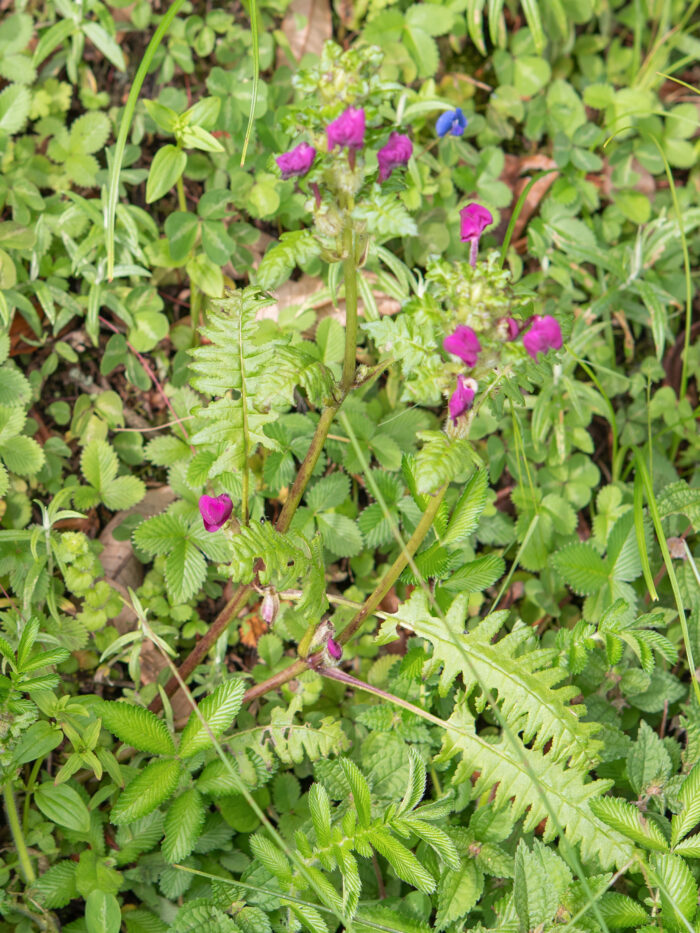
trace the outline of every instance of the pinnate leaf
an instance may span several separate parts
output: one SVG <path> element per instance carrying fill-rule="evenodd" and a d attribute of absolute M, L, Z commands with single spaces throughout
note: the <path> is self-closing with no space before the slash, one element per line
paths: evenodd
<path fill-rule="evenodd" d="M 112 810 L 111 821 L 116 825 L 132 822 L 150 813 L 173 794 L 177 786 L 181 771 L 181 765 L 176 760 L 156 760 L 147 765 L 144 769 L 123 791 Z"/>

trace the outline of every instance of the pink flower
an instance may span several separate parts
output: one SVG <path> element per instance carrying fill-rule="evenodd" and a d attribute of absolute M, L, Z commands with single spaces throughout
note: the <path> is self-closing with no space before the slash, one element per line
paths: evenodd
<path fill-rule="evenodd" d="M 342 646 L 331 637 L 329 637 L 326 646 L 329 654 L 333 659 L 337 661 L 341 659 L 342 655 Z"/>
<path fill-rule="evenodd" d="M 477 336 L 469 326 L 459 325 L 454 332 L 446 337 L 443 342 L 443 347 L 447 352 L 459 357 L 467 366 L 472 367 L 476 365 L 478 353 L 480 352 L 481 346 Z"/>
<path fill-rule="evenodd" d="M 202 517 L 205 529 L 209 532 L 214 532 L 220 529 L 228 520 L 232 514 L 233 506 L 232 501 L 228 495 L 224 493 L 217 497 L 213 497 L 206 495 L 202 495 L 199 500 L 199 510 Z"/>
<path fill-rule="evenodd" d="M 480 237 L 486 227 L 493 223 L 493 217 L 489 210 L 476 202 L 472 202 L 463 208 L 460 212 L 461 229 L 460 230 L 461 242 L 471 242 L 470 257 L 470 264 L 475 267 L 478 251 L 478 245 Z"/>
<path fill-rule="evenodd" d="M 392 173 L 394 167 L 405 165 L 410 159 L 412 152 L 412 143 L 408 136 L 393 131 L 390 135 L 388 142 L 378 151 L 377 156 L 379 167 L 379 180 L 382 182 L 389 178 Z"/>
<path fill-rule="evenodd" d="M 506 321 L 508 336 L 508 340 L 512 341 L 516 339 L 520 332 L 520 326 L 518 322 L 510 316 Z"/>
<path fill-rule="evenodd" d="M 284 180 L 288 179 L 294 176 L 303 176 L 308 172 L 312 165 L 316 155 L 316 149 L 305 142 L 302 142 L 293 149 L 275 158 Z"/>
<path fill-rule="evenodd" d="M 530 356 L 536 361 L 540 352 L 545 353 L 550 349 L 560 349 L 562 345 L 562 338 L 560 326 L 554 317 L 547 315 L 543 317 L 536 315 L 530 319 L 530 327 L 523 337 L 523 345 Z"/>
<path fill-rule="evenodd" d="M 457 376 L 457 388 L 453 393 L 449 401 L 449 414 L 454 424 L 458 418 L 471 409 L 475 395 L 475 384 L 473 380 L 466 380 L 462 375 Z"/>
<path fill-rule="evenodd" d="M 362 108 L 357 109 L 350 107 L 344 111 L 341 115 L 329 124 L 326 129 L 328 146 L 330 152 L 337 146 L 353 149 L 361 149 L 364 143 L 365 127 L 365 114 Z"/>

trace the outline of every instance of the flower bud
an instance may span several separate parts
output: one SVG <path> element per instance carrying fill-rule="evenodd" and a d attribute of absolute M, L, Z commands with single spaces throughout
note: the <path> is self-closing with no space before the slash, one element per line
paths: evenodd
<path fill-rule="evenodd" d="M 232 501 L 228 495 L 224 493 L 217 497 L 213 497 L 206 495 L 202 495 L 199 500 L 199 509 L 204 525 L 206 531 L 210 532 L 214 532 L 223 527 L 230 517 L 233 509 L 233 505 Z"/>
<path fill-rule="evenodd" d="M 279 611 L 280 605 L 279 597 L 276 591 L 272 588 L 266 588 L 261 607 L 261 616 L 264 622 L 269 626 L 273 624 Z"/>

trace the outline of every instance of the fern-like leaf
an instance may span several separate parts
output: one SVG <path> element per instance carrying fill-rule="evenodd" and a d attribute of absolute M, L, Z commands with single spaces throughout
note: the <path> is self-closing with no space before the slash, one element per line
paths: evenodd
<path fill-rule="evenodd" d="M 570 844 L 580 844 L 583 861 L 597 856 L 603 867 L 625 865 L 634 850 L 628 840 L 595 816 L 590 805 L 591 798 L 602 796 L 612 782 L 599 780 L 587 781 L 580 771 L 566 767 L 551 755 L 527 748 L 516 738 L 504 733 L 495 743 L 476 733 L 474 720 L 465 703 L 459 703 L 448 721 L 442 750 L 436 761 L 447 761 L 457 754 L 462 756 L 453 779 L 455 783 L 469 782 L 474 777 L 471 795 L 474 799 L 495 786 L 495 807 L 509 806 L 511 817 L 519 818 L 525 814 L 523 832 L 532 831 L 542 820 L 546 820 L 542 840 L 547 843 L 558 835 L 560 829 L 551 819 L 550 808 L 556 815 L 559 824 Z"/>

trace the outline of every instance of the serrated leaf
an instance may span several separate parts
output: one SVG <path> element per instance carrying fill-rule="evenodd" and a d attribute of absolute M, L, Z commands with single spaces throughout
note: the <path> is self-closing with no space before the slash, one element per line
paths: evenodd
<path fill-rule="evenodd" d="M 188 531 L 186 523 L 182 517 L 168 513 L 163 514 L 152 517 L 141 523 L 135 530 L 133 536 L 134 544 L 151 556 L 168 554 L 173 548 L 177 542 L 184 539 Z"/>
<path fill-rule="evenodd" d="M 459 921 L 468 914 L 476 904 L 482 892 L 485 878 L 472 859 L 464 859 L 462 866 L 457 870 L 448 870 L 444 872 L 438 885 L 438 908 L 435 923 L 435 930 L 439 931 L 443 930 L 452 923 Z"/>
<path fill-rule="evenodd" d="M 315 512 L 338 507 L 348 498 L 350 491 L 350 478 L 344 473 L 336 472 L 322 478 L 306 493 L 305 499 L 308 507 Z"/>
<path fill-rule="evenodd" d="M 423 866 L 412 852 L 391 836 L 385 829 L 378 828 L 367 832 L 367 838 L 370 843 L 380 854 L 384 856 L 400 878 L 424 893 L 429 894 L 434 891 L 436 884 L 435 879 Z"/>
<path fill-rule="evenodd" d="M 314 783 L 309 792 L 308 799 L 310 812 L 318 847 L 325 848 L 329 845 L 331 838 L 331 819 L 330 802 L 327 791 L 322 784 Z"/>
<path fill-rule="evenodd" d="M 101 492 L 116 476 L 118 463 L 116 454 L 110 445 L 104 440 L 97 439 L 90 442 L 84 447 L 80 463 L 83 475 L 87 482 Z"/>
<path fill-rule="evenodd" d="M 669 854 L 659 854 L 654 857 L 652 864 L 659 882 L 659 890 L 661 901 L 661 915 L 668 929 L 686 930 L 696 913 L 698 893 L 698 887 L 688 866 L 681 857 Z"/>
<path fill-rule="evenodd" d="M 358 767 L 353 762 L 348 759 L 343 758 L 341 761 L 342 768 L 349 785 L 353 796 L 353 804 L 357 812 L 359 825 L 364 828 L 369 827 L 371 820 L 371 803 L 369 786 L 364 776 Z"/>
<path fill-rule="evenodd" d="M 505 573 L 505 562 L 500 555 L 491 553 L 483 555 L 464 565 L 452 573 L 441 583 L 441 587 L 448 592 L 461 593 L 468 593 L 481 592 L 498 580 Z"/>
<path fill-rule="evenodd" d="M 170 863 L 179 862 L 186 858 L 192 851 L 201 832 L 205 819 L 205 807 L 201 795 L 196 788 L 190 788 L 173 801 L 168 808 L 165 824 L 165 836 L 162 846 L 163 857 Z"/>
<path fill-rule="evenodd" d="M 19 84 L 11 84 L 0 93 L 0 133 L 11 135 L 19 133 L 23 128 L 28 118 L 31 106 L 31 93 L 27 87 Z"/>
<path fill-rule="evenodd" d="M 85 906 L 85 922 L 87 933 L 119 933 L 121 925 L 121 910 L 116 897 L 112 894 L 96 888 L 87 896 Z"/>
<path fill-rule="evenodd" d="M 318 526 L 325 547 L 336 557 L 352 557 L 360 553 L 363 545 L 361 532 L 356 523 L 346 516 L 337 513 L 327 512 L 317 515 Z"/>
<path fill-rule="evenodd" d="M 111 131 L 111 124 L 106 114 L 100 111 L 92 111 L 79 117 L 72 123 L 69 136 L 69 147 L 72 153 L 79 154 L 92 154 L 103 148 Z"/>
<path fill-rule="evenodd" d="M 34 439 L 23 435 L 19 435 L 0 448 L 0 454 L 8 470 L 21 476 L 30 476 L 38 472 L 44 464 L 44 454 L 42 449 Z"/>
<path fill-rule="evenodd" d="M 668 852 L 668 844 L 657 825 L 652 821 L 645 819 L 637 807 L 627 801 L 612 797 L 604 797 L 590 802 L 591 810 L 605 823 L 643 847 L 653 851 Z"/>
<path fill-rule="evenodd" d="M 201 552 L 191 540 L 181 539 L 175 543 L 167 557 L 165 568 L 165 577 L 168 593 L 176 603 L 186 602 L 198 592 L 206 578 L 206 562 Z"/>
<path fill-rule="evenodd" d="M 108 483 L 102 493 L 102 501 L 110 510 L 115 511 L 129 509 L 142 500 L 146 492 L 145 484 L 139 478 L 132 476 L 120 476 Z"/>
<path fill-rule="evenodd" d="M 682 812 L 672 815 L 672 845 L 676 845 L 700 820 L 700 763 L 697 763 L 685 778 L 677 795 L 683 806 Z"/>
<path fill-rule="evenodd" d="M 486 501 L 486 493 L 488 482 L 488 475 L 486 470 L 478 470 L 470 479 L 466 485 L 463 493 L 453 511 L 445 534 L 442 539 L 442 543 L 446 545 L 457 543 L 463 540 L 473 533 L 477 526 Z"/>
<path fill-rule="evenodd" d="M 187 459 L 190 455 L 190 451 L 187 445 L 180 439 L 172 435 L 166 435 L 161 437 L 155 438 L 146 445 L 144 452 L 146 459 L 150 462 L 158 466 L 168 467 L 179 460 Z"/>
<path fill-rule="evenodd" d="M 175 746 L 167 727 L 166 723 L 149 710 L 124 702 L 103 701 L 99 705 L 97 713 L 102 720 L 104 726 L 123 742 L 141 751 L 149 752 L 154 755 L 171 755 L 175 753 Z"/>
<path fill-rule="evenodd" d="M 78 897 L 75 880 L 78 863 L 68 859 L 56 863 L 40 875 L 31 887 L 31 893 L 46 910 L 53 910 L 64 907 L 74 898 Z"/>
<path fill-rule="evenodd" d="M 133 822 L 149 814 L 173 794 L 177 786 L 181 773 L 180 763 L 174 760 L 157 760 L 148 764 L 144 769 L 122 792 L 111 812 L 110 821 L 116 825 Z"/>
<path fill-rule="evenodd" d="M 563 548 L 551 556 L 550 561 L 566 583 L 579 595 L 589 595 L 597 593 L 609 580 L 609 572 L 606 564 L 594 548 L 589 543 L 574 543 Z"/>
<path fill-rule="evenodd" d="M 0 404 L 5 405 L 24 405 L 31 399 L 31 390 L 29 382 L 23 374 L 18 370 L 10 366 L 2 366 L 0 369 Z"/>
<path fill-rule="evenodd" d="M 202 700 L 198 707 L 199 712 L 208 725 L 210 732 L 218 738 L 231 724 L 241 707 L 245 690 L 244 680 L 234 678 L 218 686 L 211 695 Z M 212 745 L 209 733 L 203 726 L 197 713 L 193 711 L 182 733 L 179 748 L 179 757 L 186 759 L 191 757 L 199 751 Z"/>

